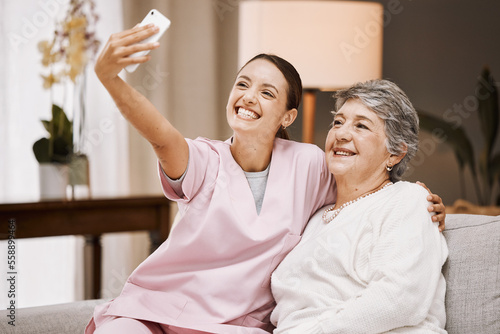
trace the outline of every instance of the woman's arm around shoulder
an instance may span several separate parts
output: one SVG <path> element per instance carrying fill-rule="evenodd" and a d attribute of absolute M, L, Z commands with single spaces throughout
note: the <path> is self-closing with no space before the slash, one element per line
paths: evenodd
<path fill-rule="evenodd" d="M 428 212 L 433 212 L 436 214 L 432 216 L 432 221 L 439 223 L 439 229 L 441 232 L 444 231 L 445 227 L 446 208 L 440 196 L 432 192 L 424 183 L 418 181 L 415 183 L 425 188 L 428 192 L 427 199 L 431 204 L 428 208 Z"/>

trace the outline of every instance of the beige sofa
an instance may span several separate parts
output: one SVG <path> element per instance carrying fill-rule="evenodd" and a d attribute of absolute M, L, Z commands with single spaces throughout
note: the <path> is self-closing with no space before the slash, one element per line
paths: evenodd
<path fill-rule="evenodd" d="M 500 334 L 500 216 L 492 216 L 457 214 L 447 214 L 445 236 L 447 240 L 449 249 L 449 257 L 443 269 L 447 282 L 446 308 L 447 312 L 447 324 L 446 328 L 450 334 Z M 86 301 L 50 306 L 21 309 L 16 310 L 16 327 L 8 325 L 9 310 L 0 311 L 0 333 L 21 333 L 25 334 L 36 333 L 42 334 L 49 333 L 82 333 L 85 326 L 91 316 L 94 306 L 104 301 L 101 300 Z"/>

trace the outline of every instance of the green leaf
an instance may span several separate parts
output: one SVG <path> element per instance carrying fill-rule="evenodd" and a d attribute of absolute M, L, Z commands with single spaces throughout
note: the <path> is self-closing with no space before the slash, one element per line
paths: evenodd
<path fill-rule="evenodd" d="M 497 135 L 499 119 L 499 112 L 498 91 L 494 80 L 488 68 L 486 66 L 482 72 L 476 88 L 476 96 L 478 103 L 478 115 L 482 132 L 484 139 L 484 144 L 479 157 L 479 169 L 484 187 L 483 188 L 485 198 L 490 198 L 491 189 L 494 183 L 493 174 L 490 168 L 492 168 L 491 159 L 492 150 Z"/>
<path fill-rule="evenodd" d="M 65 155 L 71 154 L 70 153 L 71 150 L 65 138 L 61 137 L 55 137 L 54 140 L 54 154 Z"/>
<path fill-rule="evenodd" d="M 72 153 L 73 139 L 73 135 L 72 122 L 70 122 L 62 108 L 54 104 L 53 103 L 52 110 L 52 114 L 53 118 L 52 121 L 54 125 L 54 130 L 53 134 L 54 138 L 58 138 L 59 143 L 54 142 L 54 154 L 60 154 L 62 151 L 61 147 L 72 147 L 68 150 L 68 154 Z M 58 145 L 59 149 L 56 149 L 56 145 Z"/>
<path fill-rule="evenodd" d="M 491 179 L 498 184 L 498 187 L 500 187 L 500 153 L 497 153 L 491 158 L 490 163 L 490 168 L 489 170 Z M 500 206 L 500 192 L 497 196 L 496 201 L 494 199 L 494 204 L 498 206 Z"/>
<path fill-rule="evenodd" d="M 500 182 L 500 153 L 496 153 L 492 158 L 490 161 L 490 169 L 489 167 L 490 174 L 490 178 L 493 180 L 498 180 L 496 181 Z"/>
<path fill-rule="evenodd" d="M 53 130 L 52 134 L 54 137 L 59 136 L 61 136 L 64 128 L 64 118 L 66 118 L 66 116 L 62 108 L 54 104 L 52 106 L 52 118 Z"/>
<path fill-rule="evenodd" d="M 476 89 L 476 96 L 478 103 L 478 114 L 481 128 L 485 141 L 484 153 L 485 157 L 483 157 L 484 163 L 488 162 L 490 157 L 491 151 L 495 141 L 498 129 L 499 120 L 500 114 L 499 110 L 498 91 L 494 80 L 488 68 L 484 68 L 478 82 Z"/>
<path fill-rule="evenodd" d="M 41 139 L 35 142 L 33 146 L 33 150 L 35 157 L 39 163 L 46 163 L 51 162 L 51 158 L 49 154 L 49 140 L 46 138 L 41 138 Z"/>
<path fill-rule="evenodd" d="M 46 120 L 43 120 L 41 121 L 44 127 L 49 133 L 50 135 L 51 129 L 50 130 L 51 122 Z"/>
<path fill-rule="evenodd" d="M 62 108 L 54 104 L 52 106 L 52 121 L 42 120 L 43 127 L 49 132 L 49 138 L 43 138 L 34 144 L 33 149 L 36 157 L 39 162 L 53 162 L 68 163 L 73 150 L 73 135 L 72 122 L 70 122 Z"/>
<path fill-rule="evenodd" d="M 468 165 L 475 177 L 476 173 L 476 168 L 474 160 L 474 152 L 473 147 L 462 126 L 457 127 L 446 121 L 422 110 L 418 110 L 418 112 L 420 123 L 420 128 L 431 133 L 437 130 L 440 130 L 443 138 L 445 138 L 445 143 L 449 144 L 453 148 L 457 161 L 461 169 Z"/>

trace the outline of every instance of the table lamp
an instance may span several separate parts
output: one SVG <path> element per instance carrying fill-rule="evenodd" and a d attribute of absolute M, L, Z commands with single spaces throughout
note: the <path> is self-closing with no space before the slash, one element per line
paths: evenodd
<path fill-rule="evenodd" d="M 301 76 L 304 90 L 303 103 L 303 142 L 313 143 L 316 94 L 317 90 L 332 91 L 347 87 L 357 82 L 380 78 L 382 73 L 383 6 L 379 3 L 359 1 L 240 1 L 239 20 L 238 61 L 240 67 L 258 53 L 271 53 L 282 57 L 293 64 Z"/>

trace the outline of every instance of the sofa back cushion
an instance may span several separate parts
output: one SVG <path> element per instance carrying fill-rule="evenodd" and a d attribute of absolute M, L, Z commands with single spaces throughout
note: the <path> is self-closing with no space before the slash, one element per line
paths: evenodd
<path fill-rule="evenodd" d="M 500 216 L 492 216 L 457 214 L 448 214 L 446 218 L 446 229 L 444 233 L 449 249 L 449 257 L 443 268 L 443 273 L 447 282 L 446 301 L 447 321 L 446 328 L 449 334 L 462 333 L 500 334 Z"/>

